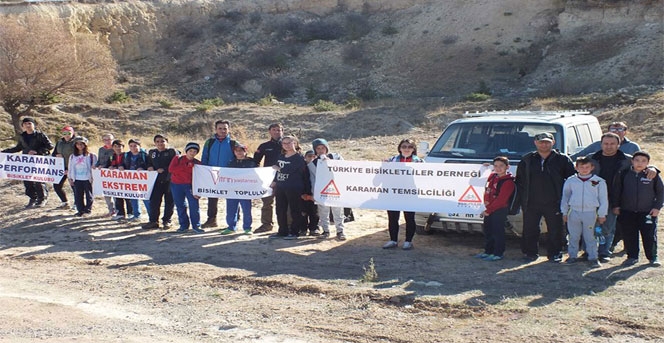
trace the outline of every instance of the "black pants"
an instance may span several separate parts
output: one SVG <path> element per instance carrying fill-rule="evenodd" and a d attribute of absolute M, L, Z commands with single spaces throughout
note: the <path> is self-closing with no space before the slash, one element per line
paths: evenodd
<path fill-rule="evenodd" d="M 131 199 L 115 198 L 115 209 L 117 210 L 117 214 L 122 216 L 126 215 L 125 214 L 130 216 L 133 215 L 133 208 L 131 204 Z"/>
<path fill-rule="evenodd" d="M 155 182 L 150 198 L 149 221 L 152 222 L 157 223 L 159 219 L 161 205 L 162 203 L 162 197 L 164 200 L 164 214 L 162 220 L 163 223 L 170 223 L 174 212 L 174 203 L 171 191 L 170 182 Z"/>
<path fill-rule="evenodd" d="M 208 198 L 207 218 L 206 222 L 210 222 L 217 223 L 218 203 L 219 198 Z"/>
<path fill-rule="evenodd" d="M 309 231 L 310 232 L 314 231 L 314 230 L 318 229 L 319 219 L 318 211 L 318 207 L 314 201 L 302 201 L 303 210 L 306 215 L 305 218 L 305 224 Z"/>
<path fill-rule="evenodd" d="M 651 261 L 657 258 L 657 217 L 652 217 L 648 223 L 646 217 L 649 212 L 634 212 L 621 210 L 621 213 L 617 219 L 622 225 L 622 230 L 624 243 L 628 258 L 638 259 L 639 253 L 639 233 L 641 236 L 645 254 L 647 258 Z"/>
<path fill-rule="evenodd" d="M 62 203 L 63 202 L 68 202 L 67 196 L 66 193 L 63 188 L 68 179 L 65 175 L 60 182 L 56 184 L 54 182 L 53 187 L 55 192 L 58 196 Z M 73 187 L 72 185 L 72 189 L 73 191 Z"/>
<path fill-rule="evenodd" d="M 398 241 L 399 225 L 399 221 L 400 211 L 387 211 L 388 215 L 388 228 L 390 236 L 390 241 Z M 415 212 L 403 211 L 405 222 L 406 220 L 406 233 L 405 242 L 411 242 L 415 234 L 416 230 L 416 225 L 414 217 Z"/>
<path fill-rule="evenodd" d="M 44 183 L 31 181 L 24 181 L 25 193 L 31 200 L 38 201 L 42 201 L 48 197 L 48 192 L 46 188 Z"/>
<path fill-rule="evenodd" d="M 75 204 L 77 209 L 79 213 L 91 213 L 91 209 L 93 204 L 94 199 L 92 193 L 92 183 L 88 180 L 74 180 L 74 194 Z"/>
<path fill-rule="evenodd" d="M 483 229 L 485 237 L 485 248 L 484 253 L 499 256 L 503 256 L 505 249 L 505 223 L 508 212 L 508 208 L 503 208 L 498 210 L 497 210 L 489 215 L 484 217 L 484 227 Z"/>
<path fill-rule="evenodd" d="M 561 254 L 562 250 L 564 237 L 563 228 L 562 215 L 559 211 L 559 205 L 552 205 L 550 206 L 534 206 L 524 209 L 523 218 L 523 234 L 521 242 L 521 248 L 523 253 L 528 256 L 538 256 L 539 251 L 540 221 L 543 216 L 545 219 L 548 231 L 546 243 L 547 255 L 550 258 Z"/>
<path fill-rule="evenodd" d="M 299 235 L 301 230 L 305 229 L 305 219 L 302 212 L 301 206 L 302 200 L 301 198 L 302 192 L 297 190 L 285 190 L 278 187 L 275 190 L 276 213 L 278 226 L 278 235 Z M 288 215 L 289 209 L 292 219 L 292 225 L 288 225 Z"/>

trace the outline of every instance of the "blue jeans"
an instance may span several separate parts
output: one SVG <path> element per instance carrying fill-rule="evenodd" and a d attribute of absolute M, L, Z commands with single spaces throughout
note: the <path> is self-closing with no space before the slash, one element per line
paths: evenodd
<path fill-rule="evenodd" d="M 188 230 L 190 223 L 192 227 L 199 228 L 201 227 L 200 218 L 199 200 L 195 198 L 192 192 L 192 184 L 177 184 L 171 183 L 171 191 L 178 215 L 179 229 L 184 230 Z M 189 207 L 189 215 L 187 215 L 187 203 Z"/>
<path fill-rule="evenodd" d="M 606 217 L 606 220 L 604 224 L 602 224 L 602 228 L 603 234 L 605 238 L 605 244 L 599 245 L 598 252 L 599 257 L 610 257 L 611 253 L 609 250 L 612 244 L 614 238 L 616 227 L 617 216 L 610 210 Z"/>
<path fill-rule="evenodd" d="M 139 200 L 137 199 L 130 199 L 133 211 L 133 215 L 135 219 L 140 217 L 142 212 L 140 207 Z M 143 200 L 143 202 L 149 214 L 150 208 L 150 201 L 148 200 Z"/>
<path fill-rule="evenodd" d="M 226 199 L 226 221 L 229 229 L 234 231 L 237 229 L 238 215 L 238 207 L 241 207 L 243 215 L 242 217 L 243 221 L 243 230 L 251 229 L 252 222 L 251 207 L 251 200 L 247 199 Z"/>

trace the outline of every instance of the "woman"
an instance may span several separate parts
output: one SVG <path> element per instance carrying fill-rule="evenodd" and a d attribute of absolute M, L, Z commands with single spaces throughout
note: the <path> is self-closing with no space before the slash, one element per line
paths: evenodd
<path fill-rule="evenodd" d="M 74 151 L 69 159 L 69 170 L 67 174 L 70 183 L 74 188 L 74 192 L 75 204 L 78 211 L 75 215 L 79 217 L 90 215 L 93 203 L 92 186 L 92 167 L 97 163 L 97 155 L 88 152 L 88 140 L 84 137 L 76 137 L 74 140 Z"/>
<path fill-rule="evenodd" d="M 398 146 L 398 150 L 399 154 L 391 157 L 386 160 L 386 162 L 402 162 L 407 163 L 411 162 L 420 163 L 424 161 L 418 157 L 415 142 L 411 139 L 403 139 Z M 400 211 L 388 211 L 388 226 L 390 237 L 390 241 L 383 245 L 383 249 L 397 248 L 398 244 L 399 220 Z M 405 241 L 402 247 L 403 250 L 409 250 L 413 248 L 412 240 L 416 231 L 416 225 L 414 216 L 416 212 L 403 211 L 406 224 L 406 234 Z"/>
<path fill-rule="evenodd" d="M 308 172 L 304 158 L 300 153 L 299 143 L 296 137 L 292 136 L 284 136 L 282 139 L 282 154 L 278 157 L 277 162 L 273 167 L 277 172 L 271 186 L 274 190 L 275 195 L 277 220 L 279 228 L 278 233 L 270 236 L 270 238 L 282 238 L 290 240 L 295 239 L 299 236 L 300 232 L 305 230 L 305 219 L 302 212 L 302 195 L 310 192 L 310 184 Z M 292 225 L 288 227 L 287 214 L 289 208 L 292 219 Z"/>

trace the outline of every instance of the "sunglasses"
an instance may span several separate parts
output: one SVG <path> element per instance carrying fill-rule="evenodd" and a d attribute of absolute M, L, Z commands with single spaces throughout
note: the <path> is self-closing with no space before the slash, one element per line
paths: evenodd
<path fill-rule="evenodd" d="M 610 128 L 609 131 L 612 132 L 622 132 L 626 131 L 626 129 L 621 127 L 619 128 Z"/>
<path fill-rule="evenodd" d="M 404 149 L 414 149 L 414 146 L 412 145 L 402 145 L 401 148 Z"/>

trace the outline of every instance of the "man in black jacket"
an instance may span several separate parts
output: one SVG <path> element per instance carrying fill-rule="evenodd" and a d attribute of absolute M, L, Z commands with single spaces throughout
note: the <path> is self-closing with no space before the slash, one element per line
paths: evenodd
<path fill-rule="evenodd" d="M 263 167 L 269 167 L 275 165 L 279 156 L 281 153 L 281 141 L 283 134 L 283 128 L 281 124 L 277 123 L 272 123 L 269 127 L 270 140 L 261 144 L 254 154 L 254 160 L 259 166 L 264 157 Z M 254 233 L 270 232 L 273 228 L 273 213 L 274 195 L 272 196 L 261 198 L 263 204 L 261 210 L 261 226 L 254 231 Z"/>
<path fill-rule="evenodd" d="M 157 171 L 158 173 L 150 198 L 149 221 L 141 227 L 144 229 L 154 229 L 159 228 L 159 218 L 162 199 L 164 200 L 164 213 L 162 219 L 163 229 L 166 230 L 170 228 L 172 218 L 174 211 L 174 201 L 171 193 L 170 182 L 170 175 L 168 168 L 171 161 L 178 153 L 175 149 L 167 147 L 168 140 L 164 135 L 158 134 L 153 137 L 156 148 L 149 151 L 147 160 L 148 170 Z"/>
<path fill-rule="evenodd" d="M 548 232 L 546 245 L 548 261 L 557 263 L 561 262 L 564 237 L 562 217 L 560 210 L 560 204 L 564 180 L 575 173 L 574 165 L 568 156 L 564 155 L 553 149 L 555 143 L 554 136 L 546 131 L 535 136 L 536 151 L 524 155 L 518 165 L 517 169 L 516 182 L 523 212 L 523 233 L 521 247 L 523 253 L 529 262 L 538 259 L 540 227 L 541 217 L 545 218 Z"/>
<path fill-rule="evenodd" d="M 22 121 L 22 127 L 24 131 L 19 137 L 15 147 L 2 150 L 3 153 L 14 153 L 20 151 L 24 154 L 35 155 L 49 155 L 50 150 L 54 148 L 54 145 L 46 135 L 40 131 L 36 130 L 36 123 L 34 119 L 30 117 L 25 117 Z M 38 207 L 43 207 L 47 201 L 48 192 L 43 182 L 24 181 L 25 193 L 30 199 L 25 208 Z"/>

